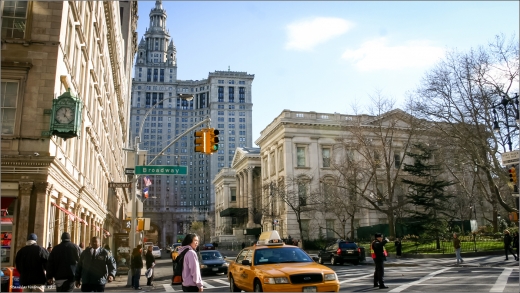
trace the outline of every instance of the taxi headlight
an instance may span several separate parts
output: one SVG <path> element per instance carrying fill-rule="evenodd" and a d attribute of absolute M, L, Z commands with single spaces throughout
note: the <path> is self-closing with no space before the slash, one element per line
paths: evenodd
<path fill-rule="evenodd" d="M 202 269 L 207 268 L 207 265 L 205 265 L 201 264 L 200 267 Z"/>
<path fill-rule="evenodd" d="M 336 274 L 334 273 L 330 274 L 325 274 L 324 279 L 325 281 L 336 280 L 337 278 Z"/>
<path fill-rule="evenodd" d="M 288 284 L 289 282 L 287 278 L 285 277 L 279 277 L 275 278 L 264 278 L 264 283 L 269 284 Z"/>

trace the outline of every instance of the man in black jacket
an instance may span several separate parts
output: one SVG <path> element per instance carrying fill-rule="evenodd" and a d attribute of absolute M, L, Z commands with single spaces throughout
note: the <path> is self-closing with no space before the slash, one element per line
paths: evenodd
<path fill-rule="evenodd" d="M 53 249 L 49 256 L 47 267 L 47 276 L 48 284 L 52 284 L 55 278 L 56 292 L 72 292 L 74 289 L 74 279 L 76 268 L 80 258 L 81 250 L 77 245 L 71 242 L 71 237 L 69 233 L 65 232 L 61 235 L 62 242 L 55 247 Z"/>
<path fill-rule="evenodd" d="M 509 230 L 505 230 L 504 233 L 504 242 L 505 256 L 506 256 L 505 260 L 508 260 L 508 252 L 512 252 L 510 253 L 514 256 L 515 260 L 518 260 L 518 257 L 515 253 L 511 247 L 512 238 L 510 234 Z"/>
<path fill-rule="evenodd" d="M 152 253 L 153 247 L 154 246 L 148 246 L 147 252 L 145 256 L 146 262 L 146 266 L 147 270 L 151 268 L 152 268 L 152 274 L 151 276 L 147 278 L 147 286 L 153 286 L 153 282 L 154 272 L 153 272 L 155 264 L 155 258 Z"/>
<path fill-rule="evenodd" d="M 386 251 L 384 245 L 389 241 L 386 237 L 383 241 L 381 233 L 375 233 L 375 241 L 371 245 L 371 254 L 375 264 L 374 279 L 374 287 L 378 287 L 381 289 L 389 288 L 384 284 L 384 261 L 386 261 Z"/>
<path fill-rule="evenodd" d="M 81 292 L 104 292 L 105 285 L 107 282 L 112 282 L 116 274 L 116 264 L 115 260 L 110 253 L 103 248 L 99 247 L 99 237 L 91 237 L 91 246 L 86 248 L 81 254 L 79 262 L 76 268 L 75 277 L 75 283 L 77 288 L 81 287 Z"/>
<path fill-rule="evenodd" d="M 15 259 L 15 265 L 20 274 L 20 283 L 24 288 L 24 292 L 44 292 L 46 280 L 45 275 L 45 269 L 48 258 L 48 254 L 47 250 L 36 243 L 37 239 L 37 235 L 33 233 L 28 235 L 26 245 L 17 252 Z"/>

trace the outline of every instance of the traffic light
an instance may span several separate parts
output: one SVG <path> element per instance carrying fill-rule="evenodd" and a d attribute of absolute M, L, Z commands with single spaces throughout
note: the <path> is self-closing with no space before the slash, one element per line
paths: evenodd
<path fill-rule="evenodd" d="M 513 182 L 515 185 L 517 182 L 517 178 L 516 169 L 515 167 L 511 167 L 509 170 L 510 183 L 511 182 Z"/>
<path fill-rule="evenodd" d="M 194 135 L 195 137 L 194 141 L 195 145 L 194 149 L 196 153 L 197 152 L 202 153 L 207 153 L 206 146 L 206 134 L 207 129 L 203 129 L 200 131 L 196 131 Z"/>
<path fill-rule="evenodd" d="M 219 130 L 212 128 L 208 128 L 206 132 L 206 148 L 205 153 L 207 154 L 211 154 L 218 151 L 219 147 L 219 140 L 218 136 L 219 134 Z"/>
<path fill-rule="evenodd" d="M 143 231 L 144 229 L 144 220 L 145 219 L 141 218 L 139 219 L 138 220 L 137 231 Z"/>

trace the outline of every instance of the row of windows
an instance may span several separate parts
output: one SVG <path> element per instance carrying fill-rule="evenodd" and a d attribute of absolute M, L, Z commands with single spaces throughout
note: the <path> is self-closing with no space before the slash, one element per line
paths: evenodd
<path fill-rule="evenodd" d="M 218 84 L 225 84 L 225 80 L 218 80 Z M 235 84 L 235 80 L 228 80 L 228 84 Z M 243 81 L 239 80 L 238 83 L 238 84 L 242 84 L 245 85 L 245 81 Z"/>

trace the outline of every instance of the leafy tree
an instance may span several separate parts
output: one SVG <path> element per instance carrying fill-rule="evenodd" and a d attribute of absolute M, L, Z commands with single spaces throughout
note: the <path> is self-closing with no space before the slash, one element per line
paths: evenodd
<path fill-rule="evenodd" d="M 437 249 L 440 249 L 440 242 L 439 237 L 443 232 L 443 216 L 451 216 L 445 212 L 446 210 L 446 204 L 453 196 L 445 193 L 445 188 L 455 183 L 441 179 L 442 170 L 439 165 L 434 163 L 434 155 L 435 151 L 433 148 L 419 142 L 413 146 L 417 151 L 408 152 L 408 156 L 414 159 L 412 164 L 404 164 L 403 171 L 407 172 L 411 176 L 402 179 L 402 182 L 409 185 L 410 192 L 407 195 L 408 200 L 415 208 L 408 210 L 411 220 L 409 224 L 415 231 L 419 231 L 435 235 L 437 240 Z"/>

